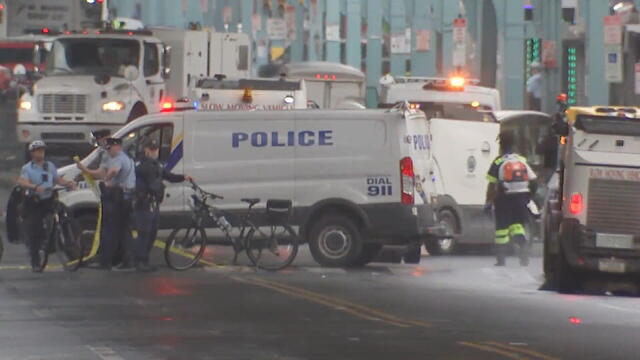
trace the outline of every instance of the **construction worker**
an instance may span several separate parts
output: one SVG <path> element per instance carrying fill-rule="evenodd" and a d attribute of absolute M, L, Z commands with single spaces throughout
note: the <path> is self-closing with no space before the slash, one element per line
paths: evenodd
<path fill-rule="evenodd" d="M 159 153 L 159 145 L 157 139 L 149 138 L 143 141 L 142 145 L 144 153 L 142 158 L 136 164 L 136 199 L 134 209 L 138 236 L 135 242 L 135 249 L 134 253 L 136 270 L 140 272 L 154 271 L 155 267 L 149 265 L 149 255 L 156 237 L 158 228 L 159 207 L 164 198 L 165 187 L 162 180 L 177 183 L 194 180 L 189 176 L 185 175 L 174 174 L 169 171 L 158 161 Z"/>
<path fill-rule="evenodd" d="M 485 210 L 489 211 L 494 208 L 496 232 L 495 238 L 497 262 L 495 266 L 505 266 L 508 243 L 512 241 L 519 246 L 519 256 L 521 266 L 527 266 L 529 262 L 528 255 L 528 243 L 524 225 L 529 215 L 528 205 L 531 198 L 530 182 L 537 178 L 524 157 L 514 152 L 514 138 L 511 132 L 502 132 L 499 136 L 501 154 L 492 164 L 487 175 L 489 183 L 486 196 Z"/>

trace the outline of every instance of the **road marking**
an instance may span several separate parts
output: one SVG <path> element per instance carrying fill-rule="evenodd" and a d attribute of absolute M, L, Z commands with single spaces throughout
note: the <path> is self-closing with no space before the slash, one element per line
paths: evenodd
<path fill-rule="evenodd" d="M 115 351 L 108 347 L 104 346 L 95 347 L 88 345 L 87 344 L 87 348 L 93 352 L 95 354 L 102 360 L 125 360 L 124 358 L 118 355 Z"/>
<path fill-rule="evenodd" d="M 524 357 L 520 354 L 514 353 L 490 346 L 476 343 L 469 342 L 465 342 L 461 341 L 463 342 L 458 342 L 458 344 L 464 346 L 473 348 L 479 350 L 492 353 L 501 355 L 506 358 L 518 360 L 528 360 L 528 358 Z"/>
<path fill-rule="evenodd" d="M 636 314 L 640 314 L 640 311 L 632 309 L 621 307 L 614 305 L 602 303 L 599 304 L 599 305 L 606 308 L 623 312 Z"/>
<path fill-rule="evenodd" d="M 491 341 L 489 341 L 484 343 L 484 344 L 512 351 L 517 352 L 531 356 L 538 359 L 545 360 L 558 360 L 558 358 L 548 356 L 539 352 L 518 346 L 509 345 Z"/>
<path fill-rule="evenodd" d="M 178 249 L 171 246 L 170 251 L 178 255 L 193 259 L 196 256 L 192 254 L 183 250 Z M 215 263 L 205 260 L 201 258 L 199 262 L 205 265 L 215 267 L 224 267 L 224 265 L 219 265 Z M 156 240 L 154 243 L 155 248 L 156 247 L 164 250 L 166 244 L 165 242 L 160 240 Z"/>
<path fill-rule="evenodd" d="M 337 310 L 344 311 L 354 316 L 371 321 L 381 321 L 390 325 L 406 328 L 413 326 L 427 328 L 431 327 L 431 324 L 417 320 L 401 318 L 373 308 L 358 304 L 353 303 L 343 299 L 337 298 L 314 292 L 305 289 L 276 282 L 252 277 L 244 278 L 232 276 L 234 280 L 274 290 L 289 295 L 306 299 L 310 301 L 330 307 Z"/>

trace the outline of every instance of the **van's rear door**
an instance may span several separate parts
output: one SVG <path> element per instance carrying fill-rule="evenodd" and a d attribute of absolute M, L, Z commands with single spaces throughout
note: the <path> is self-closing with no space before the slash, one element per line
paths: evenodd
<path fill-rule="evenodd" d="M 406 132 L 401 140 L 401 144 L 404 149 L 401 161 L 406 157 L 412 159 L 413 171 L 415 176 L 414 195 L 415 204 L 429 204 L 431 201 L 429 181 L 429 177 L 431 163 L 430 158 L 430 139 L 426 116 L 422 111 L 405 111 L 404 115 L 406 126 Z"/>

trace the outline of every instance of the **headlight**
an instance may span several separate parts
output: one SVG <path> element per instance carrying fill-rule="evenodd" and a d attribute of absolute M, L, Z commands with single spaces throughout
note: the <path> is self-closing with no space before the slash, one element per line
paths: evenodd
<path fill-rule="evenodd" d="M 125 106 L 124 102 L 118 101 L 109 101 L 111 102 L 107 102 L 102 105 L 102 111 L 107 112 L 112 112 L 124 110 Z"/>
<path fill-rule="evenodd" d="M 29 101 L 25 100 L 21 100 L 19 103 L 19 109 L 22 110 L 28 111 L 32 109 L 32 103 Z"/>
<path fill-rule="evenodd" d="M 290 105 L 294 103 L 295 99 L 292 95 L 288 95 L 284 97 L 284 103 Z"/>

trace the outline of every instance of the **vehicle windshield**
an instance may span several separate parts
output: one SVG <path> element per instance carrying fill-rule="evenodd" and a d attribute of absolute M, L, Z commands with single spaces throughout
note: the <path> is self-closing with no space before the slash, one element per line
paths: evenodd
<path fill-rule="evenodd" d="M 0 64 L 25 64 L 33 62 L 34 53 L 32 48 L 21 48 L 9 47 L 0 48 Z"/>
<path fill-rule="evenodd" d="M 621 117 L 586 116 L 579 116 L 575 124 L 576 129 L 584 131 L 588 133 L 596 134 L 611 135 L 640 136 L 640 119 Z"/>
<path fill-rule="evenodd" d="M 89 38 L 87 39 L 61 39 L 56 41 L 48 57 L 46 75 L 50 76 L 63 75 L 106 75 L 123 77 L 126 66 L 131 65 L 138 65 L 140 53 L 140 43 L 135 40 L 105 39 Z"/>

